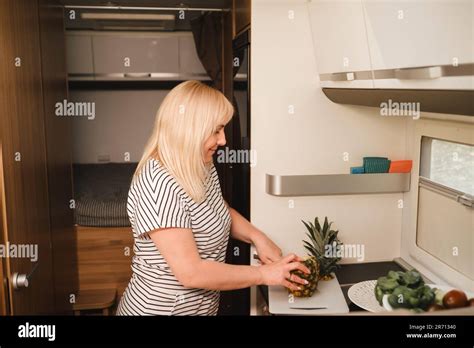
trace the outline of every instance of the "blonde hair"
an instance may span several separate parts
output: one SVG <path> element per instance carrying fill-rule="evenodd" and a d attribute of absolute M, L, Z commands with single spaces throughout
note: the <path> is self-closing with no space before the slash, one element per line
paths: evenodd
<path fill-rule="evenodd" d="M 153 131 L 146 144 L 145 148 L 134 175 L 134 179 L 139 175 L 143 167 L 150 158 L 157 158 L 194 201 L 200 202 L 204 199 L 206 189 L 205 185 L 209 172 L 209 166 L 204 162 L 203 153 L 203 147 L 205 142 L 216 130 L 219 125 L 228 123 L 234 112 L 233 106 L 221 92 L 198 81 L 192 80 L 182 83 L 172 89 L 163 100 L 156 114 Z"/>

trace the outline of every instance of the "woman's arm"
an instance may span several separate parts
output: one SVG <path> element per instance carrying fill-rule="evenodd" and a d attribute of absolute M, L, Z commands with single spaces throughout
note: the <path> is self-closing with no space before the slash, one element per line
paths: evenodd
<path fill-rule="evenodd" d="M 299 258 L 293 254 L 289 255 L 280 261 L 269 265 L 259 266 L 249 266 L 233 265 L 201 259 L 191 229 L 173 228 L 166 228 L 152 231 L 148 233 L 163 256 L 178 280 L 184 287 L 217 290 L 229 290 L 245 288 L 250 286 L 263 284 L 268 285 L 282 285 L 291 289 L 297 289 L 297 285 L 291 282 L 305 284 L 305 280 L 294 275 L 290 275 L 290 271 L 298 269 L 309 274 L 309 269 L 299 262 Z"/>
<path fill-rule="evenodd" d="M 225 203 L 229 210 L 232 219 L 231 232 L 231 236 L 236 239 L 249 243 L 254 244 L 257 250 L 260 261 L 265 264 L 277 261 L 282 258 L 282 252 L 280 248 L 260 230 L 254 226 L 239 213 L 225 202 Z"/>
<path fill-rule="evenodd" d="M 238 212 L 226 204 L 230 213 L 232 221 L 231 230 L 231 236 L 234 238 L 247 243 L 253 243 L 254 239 L 258 238 L 258 235 L 264 234 L 254 226 Z"/>

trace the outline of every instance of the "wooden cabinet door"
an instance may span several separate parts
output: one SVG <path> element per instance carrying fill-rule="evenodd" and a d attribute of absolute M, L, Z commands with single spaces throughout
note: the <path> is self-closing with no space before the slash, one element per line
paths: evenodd
<path fill-rule="evenodd" d="M 7 249 L 10 255 L 2 258 L 0 274 L 3 285 L 0 289 L 0 314 L 28 315 L 35 314 L 63 314 L 72 313 L 71 294 L 75 294 L 78 284 L 75 235 L 73 228 L 73 215 L 68 203 L 72 197 L 71 152 L 71 124 L 69 119 L 55 116 L 55 104 L 67 98 L 67 83 L 63 21 L 63 12 L 57 0 L 2 0 L 0 4 L 0 54 L 2 58 L 0 68 L 0 218 L 0 246 L 4 256 Z M 28 286 L 15 286 L 15 274 L 27 275 Z"/>
<path fill-rule="evenodd" d="M 70 201 L 73 197 L 72 188 L 72 121 L 71 117 L 58 117 L 55 113 L 55 103 L 68 99 L 65 38 L 63 19 L 63 10 L 61 6 L 57 6 L 58 0 L 40 0 L 39 14 L 42 70 L 43 100 L 48 179 L 48 190 L 50 213 L 50 224 L 53 265 L 55 301 L 55 314 L 72 314 L 71 294 L 77 295 L 78 287 L 77 245 L 76 236 L 73 226 L 73 211 L 70 207 Z"/>
<path fill-rule="evenodd" d="M 54 309 L 54 301 L 50 224 L 45 134 L 44 129 L 38 11 L 38 1 L 24 0 L 1 0 L 0 5 L 0 56 L 2 57 L 0 67 L 0 112 L 1 172 L 2 226 L 2 245 L 10 250 L 23 248 L 23 257 L 16 256 L 4 257 L 5 275 L 8 281 L 9 305 L 8 313 L 17 315 L 32 314 L 50 314 Z M 29 274 L 34 270 L 28 280 L 29 286 L 14 290 L 12 282 L 14 273 Z"/>

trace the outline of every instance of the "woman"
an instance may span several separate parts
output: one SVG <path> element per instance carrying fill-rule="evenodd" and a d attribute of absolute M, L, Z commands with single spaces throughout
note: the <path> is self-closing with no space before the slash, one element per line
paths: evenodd
<path fill-rule="evenodd" d="M 158 111 L 153 130 L 134 175 L 128 197 L 127 208 L 135 240 L 132 264 L 133 275 L 117 309 L 117 315 L 216 315 L 219 303 L 219 290 L 239 289 L 261 284 L 270 285 L 281 285 L 293 289 L 306 282 L 289 271 L 297 269 L 309 272 L 296 255 L 291 254 L 282 258 L 280 249 L 262 232 L 253 226 L 223 200 L 216 170 L 211 157 L 219 147 L 225 145 L 224 127 L 233 116 L 233 107 L 222 93 L 197 81 L 187 81 L 175 87 L 165 98 Z M 229 235 L 237 239 L 254 244 L 263 265 L 257 266 L 231 265 L 224 263 Z"/>

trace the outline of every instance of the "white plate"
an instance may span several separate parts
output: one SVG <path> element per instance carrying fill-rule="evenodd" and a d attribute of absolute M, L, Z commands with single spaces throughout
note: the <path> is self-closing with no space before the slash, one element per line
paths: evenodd
<path fill-rule="evenodd" d="M 379 303 L 376 298 L 374 291 L 377 280 L 368 280 L 353 285 L 349 288 L 348 292 L 348 296 L 351 301 L 359 307 L 371 312 L 382 312 L 386 311 Z"/>
<path fill-rule="evenodd" d="M 432 288 L 436 288 L 440 290 L 445 293 L 449 292 L 450 290 L 454 290 L 455 288 L 451 286 L 440 285 L 432 284 L 425 284 Z M 387 294 L 383 296 L 383 307 L 388 311 L 394 311 L 393 307 L 389 304 L 388 299 L 389 295 Z M 464 291 L 468 299 L 473 298 L 474 296 L 474 292 L 472 292 Z"/>

